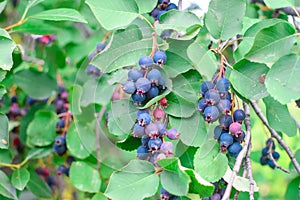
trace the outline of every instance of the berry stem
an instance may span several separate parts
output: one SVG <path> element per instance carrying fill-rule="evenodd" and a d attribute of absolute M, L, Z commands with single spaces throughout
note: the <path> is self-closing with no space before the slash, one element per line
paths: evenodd
<path fill-rule="evenodd" d="M 101 42 L 101 43 L 105 44 L 103 43 L 106 43 L 107 39 L 112 35 L 112 32 L 110 31 L 106 33 L 103 38 Z"/>
<path fill-rule="evenodd" d="M 252 166 L 250 157 L 251 153 L 252 146 L 251 137 L 250 135 L 250 140 L 246 156 L 246 161 L 245 159 L 247 167 L 248 177 L 250 183 L 249 188 L 249 198 L 250 200 L 254 200 L 254 188 L 255 184 L 252 171 Z M 246 128 L 248 132 L 248 129 L 252 129 L 250 128 L 252 127 L 247 125 Z M 248 121 L 246 122 L 249 123 L 250 126 L 250 121 Z"/>
<path fill-rule="evenodd" d="M 152 50 L 149 56 L 150 56 L 152 59 L 156 51 L 158 46 L 157 41 L 157 35 L 154 31 L 152 34 L 153 43 L 152 48 Z"/>
<path fill-rule="evenodd" d="M 300 175 L 300 166 L 295 157 L 295 156 L 291 150 L 288 146 L 284 141 L 280 135 L 269 125 L 267 120 L 257 103 L 258 102 L 256 102 L 252 100 L 250 103 L 252 107 L 257 115 L 261 120 L 263 123 L 268 129 L 271 134 L 283 148 L 286 152 L 290 158 L 298 174 Z"/>
<path fill-rule="evenodd" d="M 286 173 L 290 174 L 290 172 L 286 169 L 279 165 L 278 164 L 276 160 L 274 158 L 272 154 L 272 148 L 274 141 L 273 143 L 273 139 L 271 143 L 270 141 L 269 151 L 268 152 L 270 158 L 275 165 L 275 167 L 281 170 Z"/>

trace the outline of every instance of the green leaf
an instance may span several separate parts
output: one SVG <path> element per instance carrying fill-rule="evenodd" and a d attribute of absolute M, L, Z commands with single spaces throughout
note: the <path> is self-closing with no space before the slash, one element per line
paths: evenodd
<path fill-rule="evenodd" d="M 268 96 L 268 93 L 264 83 L 264 79 L 269 70 L 269 68 L 264 64 L 257 63 L 248 61 L 248 60 L 243 59 L 245 60 L 240 60 L 239 62 L 234 65 L 234 69 L 231 71 L 229 79 L 234 88 L 244 97 L 251 100 L 257 100 L 262 98 Z"/>
<path fill-rule="evenodd" d="M 190 176 L 191 182 L 189 186 L 189 193 L 199 194 L 201 198 L 212 196 L 212 195 L 214 191 L 214 185 L 205 180 L 197 174 L 194 170 L 190 169 L 186 169 L 185 172 Z"/>
<path fill-rule="evenodd" d="M 281 57 L 276 63 L 275 62 L 266 77 L 266 84 L 267 90 L 273 98 L 283 104 L 289 103 L 290 101 L 295 100 L 300 98 L 300 56 L 292 54 Z"/>
<path fill-rule="evenodd" d="M 44 1 L 45 0 L 29 0 L 27 5 L 27 9 L 28 9 L 35 6 Z"/>
<path fill-rule="evenodd" d="M 293 199 L 297 199 L 299 196 L 298 190 L 299 191 L 300 178 L 299 176 L 295 178 L 290 181 L 287 187 L 285 194 L 285 198 L 286 200 Z"/>
<path fill-rule="evenodd" d="M 20 26 L 15 27 L 12 29 L 14 32 L 18 32 L 36 34 L 43 34 L 41 35 L 52 34 L 57 33 L 59 29 L 56 27 L 50 24 L 40 20 L 31 19 L 25 22 Z"/>
<path fill-rule="evenodd" d="M 66 136 L 66 141 L 67 147 L 71 154 L 81 159 L 87 158 L 95 148 L 95 142 L 96 140 L 94 132 L 90 129 L 90 127 L 85 124 L 75 122 L 74 124 L 73 122 Z"/>
<path fill-rule="evenodd" d="M 170 93 L 170 94 L 166 96 L 169 105 L 165 110 L 166 113 L 172 116 L 177 117 L 182 117 L 186 118 L 191 117 L 196 110 L 196 108 L 194 104 L 188 101 L 187 101 L 173 92 Z"/>
<path fill-rule="evenodd" d="M 142 107 L 138 108 L 140 109 L 144 109 L 149 108 L 149 107 L 157 102 L 164 97 L 168 95 L 171 91 L 168 89 L 167 89 L 163 91 L 163 93 L 155 97 L 149 101 Z"/>
<path fill-rule="evenodd" d="M 205 17 L 205 24 L 208 30 L 215 39 L 219 39 L 226 40 L 242 32 L 242 19 L 245 14 L 246 4 L 245 0 L 238 0 L 224 1 L 212 0 L 209 5 L 208 11 Z"/>
<path fill-rule="evenodd" d="M 7 2 L 7 0 L 2 0 L 0 3 L 0 13 L 3 13 L 1 12 L 5 9 Z"/>
<path fill-rule="evenodd" d="M 134 125 L 136 118 L 136 114 L 137 110 L 133 103 L 125 99 L 124 100 L 120 100 L 118 101 L 112 102 L 111 107 L 111 109 L 108 114 L 108 127 L 111 134 L 116 135 L 126 135 L 130 133 L 131 133 L 133 125 Z"/>
<path fill-rule="evenodd" d="M 263 100 L 266 106 L 266 115 L 269 123 L 271 127 L 278 131 L 280 131 L 285 133 L 290 137 L 295 136 L 297 133 L 297 126 L 295 121 L 291 116 L 286 105 L 281 104 L 277 101 L 272 98 L 272 97 L 269 96 L 263 99 Z"/>
<path fill-rule="evenodd" d="M 18 199 L 16 194 L 16 190 L 11 184 L 9 180 L 9 179 L 4 172 L 0 170 L 0 194 L 3 195 L 3 196 L 8 198 L 17 200 Z"/>
<path fill-rule="evenodd" d="M 56 113 L 52 111 L 44 110 L 40 110 L 35 113 L 35 114 L 34 118 L 29 125 L 27 131 L 27 137 L 28 141 L 27 142 L 32 145 L 39 146 L 46 146 L 52 144 L 56 136 L 56 125 L 58 121 Z"/>
<path fill-rule="evenodd" d="M 174 9 L 167 12 L 160 17 L 160 23 L 155 26 L 155 29 L 158 35 L 162 35 L 161 34 L 164 30 L 168 30 L 170 29 L 177 32 L 171 34 L 170 38 L 180 40 L 189 40 L 193 38 L 197 35 L 199 31 L 201 26 L 201 22 L 200 20 L 194 13 L 190 12 L 185 12 L 179 11 Z M 190 28 L 193 27 L 193 29 Z"/>
<path fill-rule="evenodd" d="M 4 30 L 3 34 L 1 30 L 0 41 L 0 68 L 4 70 L 8 70 L 8 71 L 12 68 L 13 62 L 12 57 L 12 53 L 16 46 L 15 42 L 6 36 L 5 31 Z"/>
<path fill-rule="evenodd" d="M 189 168 L 194 168 L 194 162 L 193 164 L 194 158 L 194 156 L 198 148 L 190 146 L 185 145 L 182 141 L 179 141 L 176 146 L 175 151 L 175 155 L 179 157 L 180 161 L 184 167 Z"/>
<path fill-rule="evenodd" d="M 10 164 L 12 161 L 12 157 L 11 153 L 9 149 L 0 149 L 0 159 L 2 163 L 5 163 Z"/>
<path fill-rule="evenodd" d="M 195 171 L 203 178 L 207 181 L 212 182 L 218 181 L 218 180 L 222 178 L 225 173 L 227 169 L 228 164 L 228 160 L 225 154 L 220 152 L 219 151 L 219 143 L 218 142 L 209 140 L 199 148 L 195 155 L 194 160 Z"/>
<path fill-rule="evenodd" d="M 141 56 L 147 55 L 151 52 L 152 46 L 152 40 L 149 38 L 143 38 L 141 30 L 137 26 L 133 25 L 126 29 L 118 31 L 112 36 L 113 40 L 109 48 L 96 56 L 92 61 L 92 64 L 98 67 L 101 71 L 105 73 L 109 73 L 121 68 L 127 66 L 135 65 L 138 61 Z"/>
<path fill-rule="evenodd" d="M 20 168 L 18 169 L 17 169 L 13 172 L 11 180 L 13 186 L 19 190 L 23 191 L 26 186 L 30 178 L 30 174 L 26 168 Z"/>
<path fill-rule="evenodd" d="M 87 0 L 86 2 L 89 6 L 97 19 L 101 25 L 101 26 L 107 30 L 110 30 L 122 28 L 128 26 L 139 14 L 139 8 L 136 2 L 137 1 L 117 0 L 100 0 L 102 1 L 94 0 Z"/>
<path fill-rule="evenodd" d="M 162 187 L 168 191 L 169 192 L 175 195 L 180 196 L 186 195 L 188 191 L 188 186 L 190 182 L 190 178 L 189 177 L 185 171 L 181 170 L 181 166 L 179 161 L 178 158 L 166 158 L 168 159 L 163 159 L 158 161 L 158 165 L 162 167 L 163 169 L 160 176 L 161 180 Z"/>
<path fill-rule="evenodd" d="M 36 99 L 40 99 L 41 100 L 50 97 L 53 93 L 53 92 L 57 90 L 57 85 L 56 80 L 55 80 L 51 78 L 46 74 L 41 72 L 34 71 L 34 70 L 27 69 L 18 72 L 14 75 L 14 79 L 17 85 L 27 94 L 31 97 Z M 33 83 L 39 83 L 33 87 L 32 86 Z"/>
<path fill-rule="evenodd" d="M 95 194 L 91 200 L 107 200 L 107 198 L 103 193 L 99 192 L 100 193 Z"/>
<path fill-rule="evenodd" d="M 99 176 L 99 172 L 84 162 L 80 161 L 77 161 L 72 163 L 70 170 L 70 180 L 73 185 L 79 190 L 92 193 L 99 192 L 100 187 L 101 183 L 101 180 Z"/>
<path fill-rule="evenodd" d="M 30 179 L 27 185 L 27 188 L 35 195 L 40 198 L 52 198 L 53 194 L 50 188 L 45 181 L 40 178 L 35 171 L 29 171 L 30 173 Z"/>
<path fill-rule="evenodd" d="M 142 0 L 135 0 L 137 4 L 139 9 L 139 13 L 149 13 L 154 9 L 157 4 L 157 0 L 150 0 L 146 1 Z"/>
<path fill-rule="evenodd" d="M 203 142 L 204 142 L 207 135 L 206 125 L 202 115 L 198 112 L 194 112 L 194 114 L 189 118 L 176 118 L 171 116 L 170 119 L 169 117 L 171 127 L 176 128 L 180 133 L 180 140 L 185 144 L 189 146 L 200 147 Z"/>
<path fill-rule="evenodd" d="M 130 133 L 127 138 L 122 141 L 118 141 L 116 144 L 116 146 L 124 150 L 128 151 L 132 151 L 137 149 L 141 144 L 141 138 L 133 137 Z"/>
<path fill-rule="evenodd" d="M 249 192 L 250 187 L 250 183 L 249 179 L 240 176 L 236 176 L 234 181 L 233 183 L 233 187 L 237 190 L 241 192 Z M 226 182 L 229 182 L 231 179 L 232 171 L 229 166 L 228 166 L 227 170 L 223 178 Z M 255 181 L 253 186 L 254 188 L 254 192 L 258 192 L 259 190 L 259 189 L 256 184 L 256 182 Z"/>
<path fill-rule="evenodd" d="M 280 1 L 276 0 L 264 0 L 265 4 L 269 7 L 274 9 L 286 7 L 291 7 L 295 6 L 295 1 L 298 1 L 296 0 L 278 0 Z"/>
<path fill-rule="evenodd" d="M 0 84 L 0 100 L 3 96 L 4 95 L 7 93 L 5 86 Z"/>
<path fill-rule="evenodd" d="M 258 32 L 255 37 L 254 42 L 250 50 L 245 56 L 248 59 L 255 62 L 270 63 L 275 62 L 280 57 L 289 54 L 290 51 L 297 39 L 296 34 L 294 36 L 295 30 L 291 24 L 287 22 L 279 22 L 272 26 L 263 29 Z"/>
<path fill-rule="evenodd" d="M 104 76 L 98 79 L 90 79 L 84 84 L 81 99 L 81 106 L 86 106 L 92 103 L 96 103 L 102 105 L 106 105 L 110 103 L 112 95 L 114 91 L 115 86 L 108 83 L 108 78 Z"/>
<path fill-rule="evenodd" d="M 193 64 L 195 68 L 201 75 L 205 77 L 206 80 L 210 80 L 213 76 L 215 73 L 217 69 L 217 61 L 215 55 L 214 57 L 214 53 L 209 50 L 205 48 L 203 44 L 199 43 L 199 41 L 196 41 L 190 45 L 187 50 L 187 52 L 188 56 L 193 63 Z"/>
<path fill-rule="evenodd" d="M 52 147 L 48 147 L 44 148 L 36 148 L 30 149 L 26 158 L 26 160 L 34 159 L 39 158 L 45 157 L 52 153 L 53 151 L 52 152 Z"/>
<path fill-rule="evenodd" d="M 77 10 L 68 8 L 58 8 L 56 9 L 55 9 L 43 11 L 34 15 L 30 16 L 30 18 L 40 19 L 44 20 L 57 21 L 71 21 L 76 22 L 87 23 L 87 22 Z"/>
<path fill-rule="evenodd" d="M 7 116 L 4 114 L 0 113 L 0 140 L 1 138 L 0 145 L 0 149 L 8 149 L 9 145 L 9 133 L 8 128 L 9 122 Z"/>
<path fill-rule="evenodd" d="M 127 165 L 120 170 L 113 173 L 110 179 L 109 183 L 105 192 L 105 195 L 112 199 L 125 199 L 138 200 L 153 196 L 156 192 L 158 188 L 159 183 L 159 179 L 157 174 L 155 174 L 155 170 L 153 165 L 150 162 L 137 160 L 131 160 L 128 165 Z"/>
<path fill-rule="evenodd" d="M 80 105 L 81 98 L 82 94 L 82 90 L 83 90 L 81 86 L 76 84 L 75 84 L 71 87 L 69 97 L 71 97 L 70 104 L 70 111 L 75 115 L 79 115 L 82 111 Z"/>

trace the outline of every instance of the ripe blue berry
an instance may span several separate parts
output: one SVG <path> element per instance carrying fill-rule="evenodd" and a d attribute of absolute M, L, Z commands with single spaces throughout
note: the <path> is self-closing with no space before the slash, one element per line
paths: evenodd
<path fill-rule="evenodd" d="M 58 155 L 61 156 L 65 153 L 67 149 L 66 145 L 66 141 L 65 137 L 61 136 L 57 136 L 54 143 L 53 147 L 53 151 Z"/>
<path fill-rule="evenodd" d="M 220 126 L 216 126 L 214 130 L 214 139 L 219 140 L 219 139 L 221 135 L 221 134 L 227 132 Z"/>
<path fill-rule="evenodd" d="M 145 136 L 142 136 L 141 141 L 143 146 L 148 148 L 148 143 L 150 139 L 151 138 L 147 135 L 143 135 Z"/>
<path fill-rule="evenodd" d="M 240 109 L 236 109 L 238 110 L 235 110 L 233 114 L 234 120 L 235 122 L 239 122 L 240 123 L 244 120 L 246 116 L 244 111 Z"/>
<path fill-rule="evenodd" d="M 145 126 L 149 124 L 150 124 L 151 120 L 151 116 L 147 113 L 143 113 L 138 116 L 138 121 L 140 126 Z"/>
<path fill-rule="evenodd" d="M 232 135 L 231 135 L 228 133 L 222 133 L 220 137 L 220 142 L 221 152 L 222 152 L 226 151 L 229 146 L 233 143 L 233 139 Z"/>
<path fill-rule="evenodd" d="M 91 64 L 89 64 L 86 69 L 86 73 L 87 75 L 91 75 L 92 77 L 96 78 L 102 75 L 102 72 L 95 66 Z"/>
<path fill-rule="evenodd" d="M 98 53 L 105 49 L 106 46 L 107 45 L 101 42 L 97 44 L 96 49 Z"/>
<path fill-rule="evenodd" d="M 268 156 L 269 149 L 270 148 L 266 147 L 262 149 L 262 156 Z"/>
<path fill-rule="evenodd" d="M 128 76 L 128 80 L 130 81 L 134 81 L 134 82 L 138 80 L 139 78 L 143 77 L 143 72 L 140 70 L 135 68 L 130 70 L 129 69 Z"/>
<path fill-rule="evenodd" d="M 145 113 L 150 114 L 149 109 L 139 109 L 137 112 L 137 118 L 138 118 L 140 114 Z"/>
<path fill-rule="evenodd" d="M 57 169 L 57 175 L 60 175 L 65 174 L 67 176 L 69 176 L 69 168 L 64 165 L 60 165 Z"/>
<path fill-rule="evenodd" d="M 146 99 L 146 95 L 142 94 L 134 93 L 131 97 L 134 102 L 134 104 L 141 106 Z"/>
<path fill-rule="evenodd" d="M 154 63 L 158 64 L 159 65 L 163 65 L 165 64 L 167 60 L 167 56 L 165 52 L 161 50 L 159 50 L 155 52 L 153 57 Z M 160 18 L 161 13 L 159 16 Z"/>
<path fill-rule="evenodd" d="M 228 130 L 230 125 L 232 124 L 232 117 L 229 115 L 221 115 L 219 119 L 219 123 L 222 128 L 226 130 Z"/>
<path fill-rule="evenodd" d="M 266 146 L 269 147 L 272 145 L 272 149 L 275 150 L 276 146 L 273 140 L 271 139 L 273 138 L 269 138 L 266 142 Z"/>
<path fill-rule="evenodd" d="M 178 8 L 176 4 L 172 3 L 170 3 L 167 8 L 167 11 L 174 9 L 176 9 L 177 11 Z"/>
<path fill-rule="evenodd" d="M 272 157 L 277 161 L 279 159 L 280 155 L 278 152 L 274 151 L 273 153 L 272 151 Z"/>
<path fill-rule="evenodd" d="M 148 100 L 149 100 L 156 97 L 157 95 L 158 97 L 159 91 L 158 87 L 154 86 L 151 86 L 150 90 L 147 92 L 147 96 Z"/>
<path fill-rule="evenodd" d="M 199 100 L 197 109 L 199 109 L 197 110 L 203 113 L 205 108 L 208 106 L 206 102 L 206 99 L 202 98 L 204 99 Z"/>
<path fill-rule="evenodd" d="M 150 124 L 146 125 L 145 130 L 145 134 L 149 136 L 150 138 L 154 138 L 159 136 L 159 131 L 157 125 L 154 123 L 148 123 Z"/>
<path fill-rule="evenodd" d="M 229 100 L 225 99 L 221 99 L 217 105 L 218 108 L 221 113 L 225 114 L 229 114 L 231 109 L 231 102 Z"/>
<path fill-rule="evenodd" d="M 148 56 L 144 56 L 140 58 L 139 61 L 139 66 L 142 68 L 148 68 L 152 67 L 153 61 L 151 57 Z"/>
<path fill-rule="evenodd" d="M 221 78 L 221 79 L 217 81 L 216 86 L 217 90 L 220 92 L 225 92 L 229 90 L 230 84 L 229 80 L 226 78 Z"/>
<path fill-rule="evenodd" d="M 139 146 L 137 150 L 137 155 L 138 159 L 143 160 L 149 160 L 149 159 L 151 155 L 149 152 L 147 147 L 143 146 Z"/>
<path fill-rule="evenodd" d="M 135 137 L 143 137 L 141 136 L 145 135 L 145 127 L 139 125 L 139 123 L 136 123 L 134 126 L 132 135 Z"/>
<path fill-rule="evenodd" d="M 161 75 L 160 71 L 156 69 L 152 69 L 152 71 L 151 69 L 147 75 L 148 80 L 149 79 L 152 84 L 158 85 L 159 80 L 161 76 Z"/>
<path fill-rule="evenodd" d="M 261 165 L 265 165 L 268 164 L 268 159 L 269 161 L 268 157 L 263 156 L 261 157 L 260 158 L 260 163 Z"/>
<path fill-rule="evenodd" d="M 214 84 L 210 81 L 206 81 L 202 82 L 202 83 L 200 87 L 200 93 L 204 96 L 205 93 L 209 90 L 214 88 Z"/>
<path fill-rule="evenodd" d="M 159 12 L 162 10 L 158 8 L 154 8 L 151 12 L 150 14 L 154 19 L 158 19 Z"/>
<path fill-rule="evenodd" d="M 150 90 L 151 86 L 151 82 L 146 78 L 140 77 L 142 78 L 140 78 L 136 81 L 135 85 L 137 89 L 137 93 L 142 94 L 144 94 Z"/>
<path fill-rule="evenodd" d="M 159 136 L 164 136 L 166 133 L 166 125 L 165 124 L 161 122 L 157 122 L 156 124 L 157 124 Z"/>
<path fill-rule="evenodd" d="M 63 129 L 65 126 L 65 119 L 64 118 L 60 118 L 57 124 L 57 128 L 59 129 Z"/>
<path fill-rule="evenodd" d="M 160 148 L 162 144 L 162 140 L 159 138 L 153 138 L 149 140 L 148 145 L 148 146 L 150 150 L 155 151 L 159 150 L 159 148 Z"/>
<path fill-rule="evenodd" d="M 161 90 L 164 90 L 166 87 L 166 82 L 165 78 L 161 76 L 158 82 L 159 86 L 157 87 Z"/>
<path fill-rule="evenodd" d="M 267 163 L 273 170 L 276 166 L 275 163 L 270 159 L 268 159 Z"/>
<path fill-rule="evenodd" d="M 136 87 L 134 82 L 132 81 L 127 81 L 123 86 L 124 93 L 125 92 L 128 94 L 132 94 L 136 92 Z"/>
<path fill-rule="evenodd" d="M 216 105 L 218 104 L 220 100 L 220 96 L 218 92 L 216 90 L 212 89 L 209 90 L 205 93 L 204 98 L 206 99 L 206 103 L 209 105 Z"/>
<path fill-rule="evenodd" d="M 242 131 L 241 135 L 237 137 L 236 136 L 232 136 L 234 137 L 234 141 L 238 142 L 239 143 L 240 143 L 244 142 L 245 137 L 245 133 L 242 129 Z"/>
<path fill-rule="evenodd" d="M 177 140 L 179 138 L 180 134 L 177 130 L 178 129 L 172 128 L 170 129 L 166 132 L 166 136 L 171 140 Z"/>
<path fill-rule="evenodd" d="M 239 154 L 242 149 L 242 146 L 239 144 L 241 143 L 235 142 L 228 147 L 228 151 L 229 155 L 236 158 Z"/>
<path fill-rule="evenodd" d="M 219 111 L 217 107 L 215 106 L 209 106 L 205 108 L 204 111 L 204 116 L 205 120 L 209 123 L 214 122 L 218 119 L 219 115 Z"/>

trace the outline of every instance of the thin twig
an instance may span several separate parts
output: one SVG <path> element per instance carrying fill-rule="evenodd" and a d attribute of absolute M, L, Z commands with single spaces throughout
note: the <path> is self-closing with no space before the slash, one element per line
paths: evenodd
<path fill-rule="evenodd" d="M 298 174 L 300 175 L 300 166 L 295 157 L 293 153 L 286 143 L 284 141 L 280 135 L 269 125 L 267 120 L 265 116 L 264 115 L 256 102 L 252 100 L 250 103 L 252 107 L 265 126 L 267 127 L 271 134 L 284 149 L 290 158 Z"/>
<path fill-rule="evenodd" d="M 178 3 L 178 10 L 180 10 L 181 12 L 182 8 L 182 0 L 179 0 Z"/>
<path fill-rule="evenodd" d="M 98 172 L 100 170 L 100 166 L 101 162 L 100 161 L 101 157 L 100 148 L 101 150 L 100 141 L 100 127 L 99 129 L 100 123 L 101 121 L 105 112 L 106 108 L 106 106 L 102 106 L 101 110 L 100 111 L 97 115 L 95 125 L 95 129 L 96 145 L 97 162 L 97 168 Z"/>
<path fill-rule="evenodd" d="M 244 168 L 242 176 L 243 177 L 245 178 L 247 175 L 247 168 L 245 160 L 243 163 L 243 168 Z M 241 191 L 236 190 L 235 195 L 234 193 L 234 198 L 232 199 L 237 200 L 238 200 L 238 199 L 240 192 Z"/>
<path fill-rule="evenodd" d="M 279 165 L 278 164 L 274 158 L 272 154 L 272 151 L 271 151 L 273 144 L 273 140 L 270 144 L 268 154 L 269 152 L 269 158 L 271 159 L 275 166 L 275 168 L 277 168 L 283 171 L 283 172 L 290 173 L 288 170 Z"/>
<path fill-rule="evenodd" d="M 225 192 L 222 198 L 222 200 L 227 200 L 230 198 L 230 194 L 232 189 L 233 183 L 238 172 L 239 172 L 241 165 L 241 164 L 246 153 L 250 142 L 251 136 L 250 132 L 247 132 L 244 145 L 243 148 L 239 154 L 236 160 L 231 176 L 230 180 L 227 185 Z M 248 120 L 250 121 L 249 117 L 250 115 L 250 111 L 249 106 L 246 106 L 245 109 L 246 118 L 245 121 Z"/>

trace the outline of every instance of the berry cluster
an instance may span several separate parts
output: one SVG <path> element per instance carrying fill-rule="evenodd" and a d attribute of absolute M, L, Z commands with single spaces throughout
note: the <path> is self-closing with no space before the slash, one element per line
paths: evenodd
<path fill-rule="evenodd" d="M 151 11 L 150 15 L 156 20 L 160 20 L 160 16 L 170 10 L 177 9 L 178 9 L 177 5 L 173 3 L 170 3 L 170 0 L 158 0 L 157 6 Z"/>
<path fill-rule="evenodd" d="M 94 65 L 90 64 L 89 64 L 86 69 L 86 74 L 92 76 L 90 77 L 97 78 L 99 77 L 104 74 Z M 101 42 L 96 45 L 96 50 L 93 52 L 88 56 L 88 60 L 90 61 L 99 53 L 105 49 L 106 45 L 105 43 Z"/>
<path fill-rule="evenodd" d="M 161 197 L 162 200 L 175 200 L 179 199 L 179 197 L 174 195 L 170 193 L 162 187 L 160 191 Z"/>
<path fill-rule="evenodd" d="M 153 63 L 159 66 L 163 66 L 167 59 L 167 57 L 164 51 L 159 50 L 154 53 L 153 59 L 148 56 L 144 56 L 139 59 L 139 63 L 140 69 L 134 68 L 128 71 L 128 80 L 124 83 L 123 88 L 124 92 L 131 95 L 131 97 L 135 104 L 140 106 L 144 104 L 148 101 L 157 96 L 164 90 L 166 89 L 166 82 L 164 78 L 159 70 L 153 67 Z"/>
<path fill-rule="evenodd" d="M 39 176 L 39 177 L 47 183 L 50 188 L 51 188 L 52 192 L 54 192 L 56 187 L 58 187 L 58 182 L 54 176 L 51 176 L 50 170 L 46 167 L 37 167 L 35 170 L 35 171 Z"/>
<path fill-rule="evenodd" d="M 274 141 L 270 138 L 266 141 L 266 147 L 263 148 L 261 154 L 262 152 L 261 158 L 260 156 L 260 161 L 261 165 L 269 165 L 273 170 L 276 166 L 276 165 L 271 157 L 276 161 L 279 159 L 280 155 L 279 153 L 275 151 L 276 146 L 275 145 Z"/>
<path fill-rule="evenodd" d="M 133 128 L 132 136 L 141 138 L 142 145 L 138 147 L 137 152 L 137 157 L 142 160 L 147 160 L 156 165 L 158 160 L 169 157 L 172 157 L 174 153 L 174 147 L 172 142 L 166 141 L 165 142 L 164 135 L 170 140 L 177 140 L 181 134 L 174 128 L 170 128 L 172 129 L 167 130 L 167 122 L 162 122 L 166 120 L 166 116 L 164 110 L 163 110 L 166 100 L 164 97 L 163 100 L 159 101 L 159 106 L 152 110 L 151 115 L 149 109 L 139 110 L 137 114 L 137 121 Z"/>
<path fill-rule="evenodd" d="M 217 80 L 218 76 L 214 76 L 213 81 L 206 81 L 201 84 L 200 91 L 202 97 L 198 103 L 198 110 L 203 113 L 205 119 L 208 123 L 212 123 L 218 120 L 219 125 L 215 127 L 214 132 L 214 138 L 220 142 L 220 151 L 224 152 L 228 150 L 229 156 L 237 157 L 239 153 L 242 149 L 241 143 L 243 142 L 245 137 L 245 133 L 242 129 L 242 123 L 245 118 L 245 114 L 243 110 L 238 109 L 233 112 L 233 116 L 231 116 L 232 105 L 231 94 L 229 91 L 230 83 L 227 78 L 222 77 Z"/>

